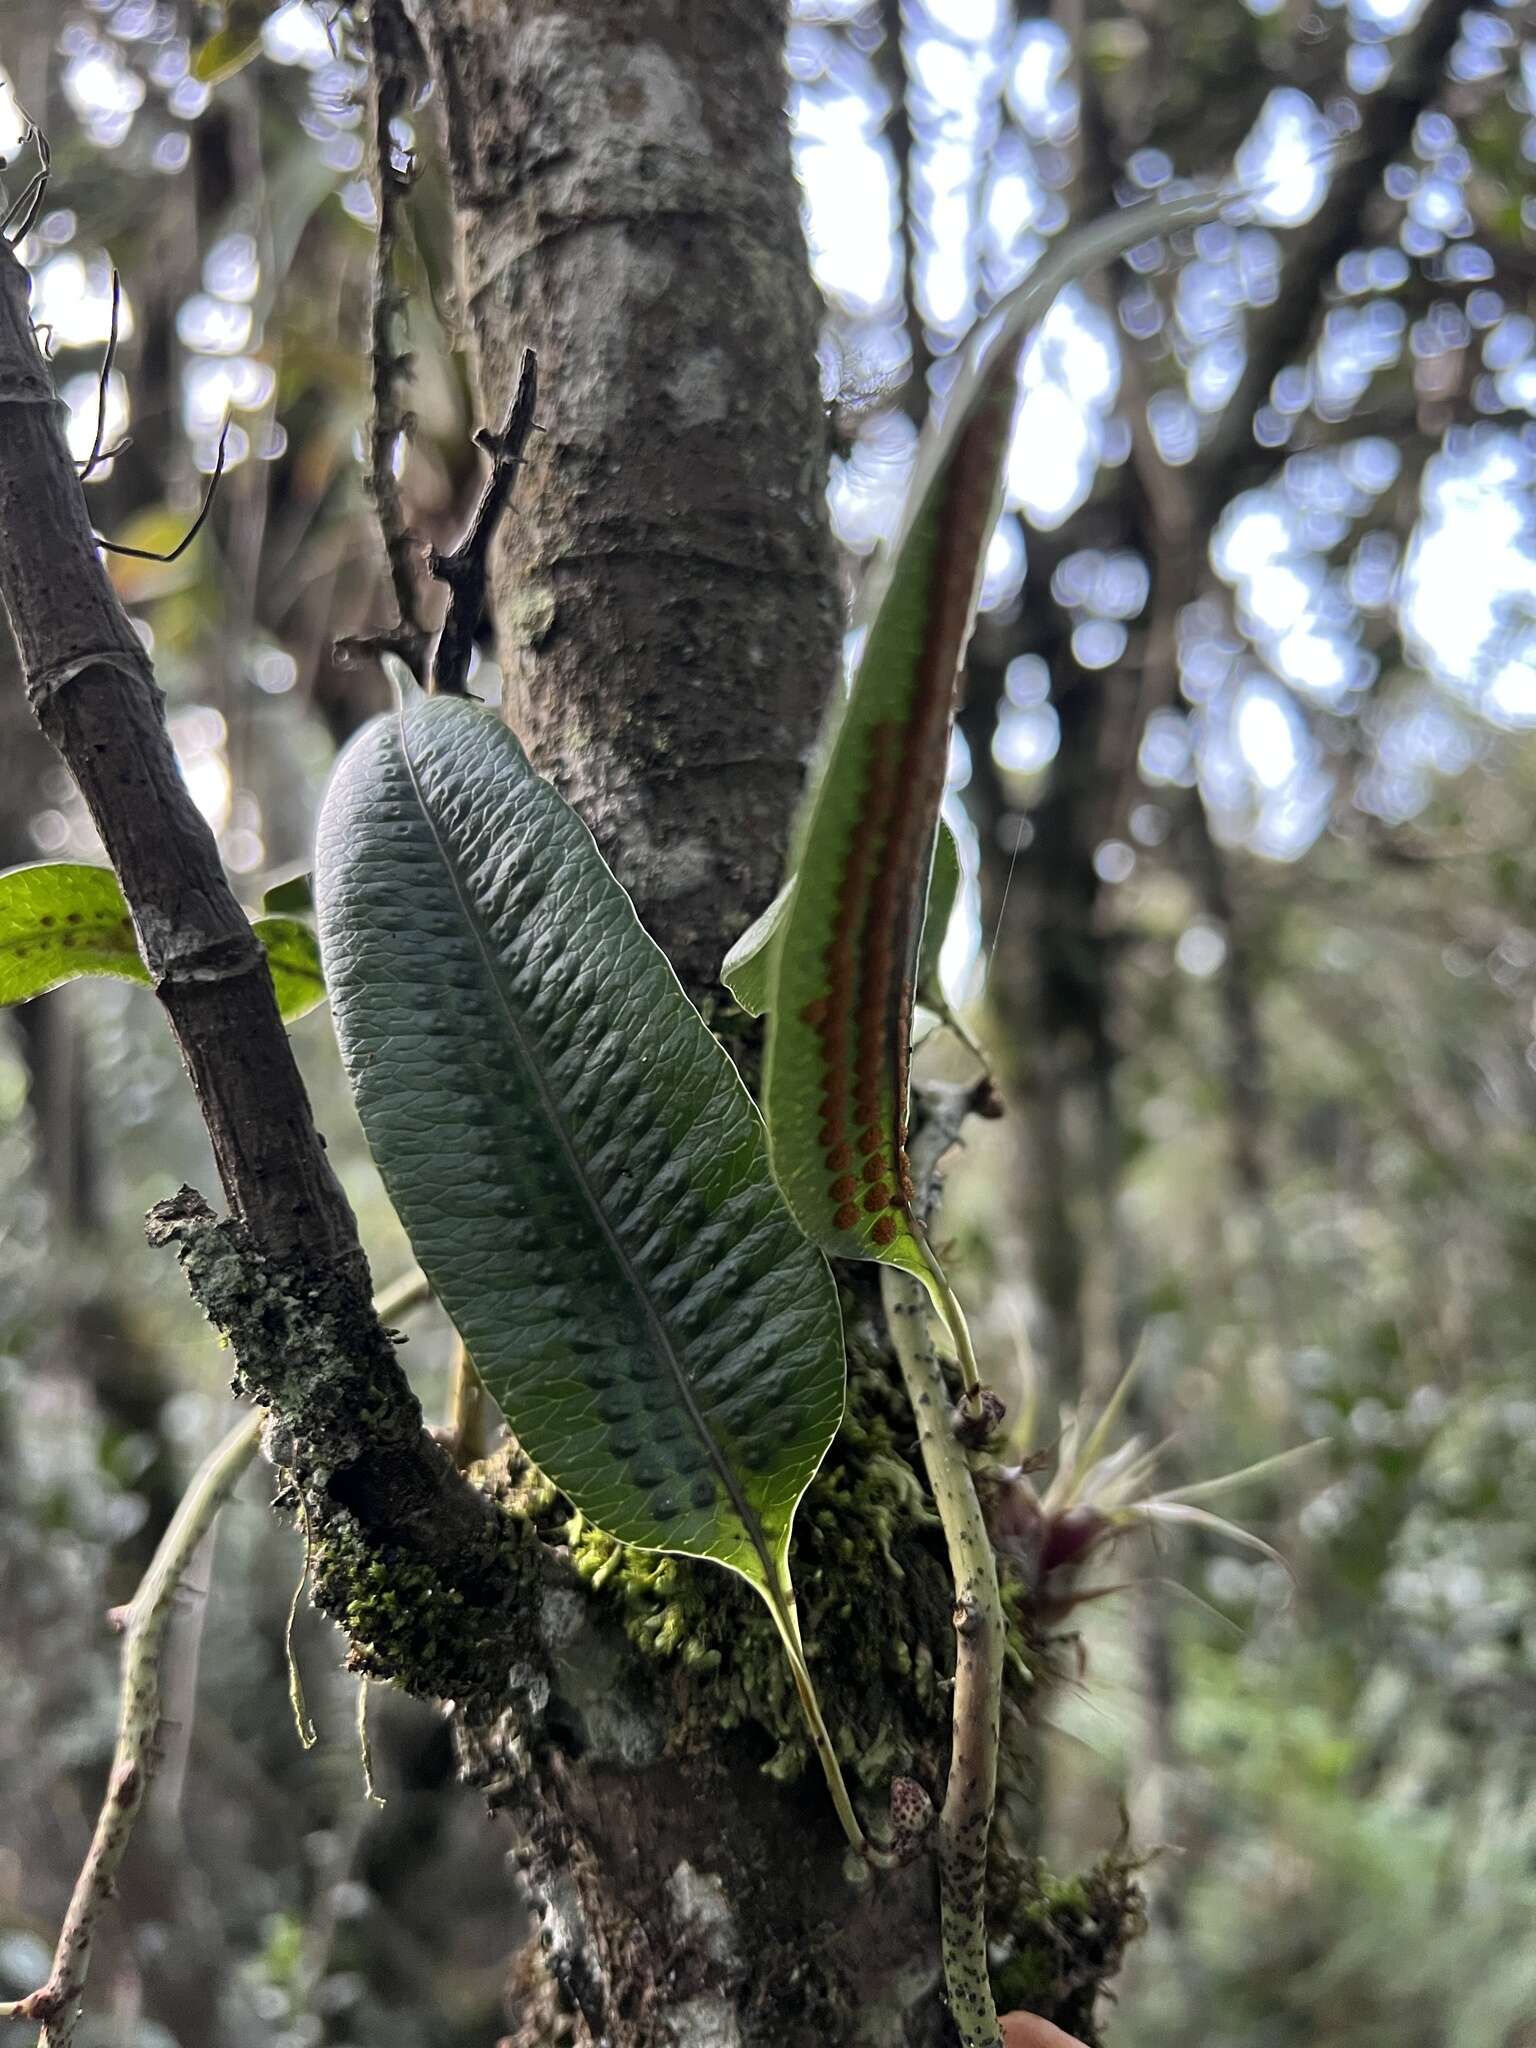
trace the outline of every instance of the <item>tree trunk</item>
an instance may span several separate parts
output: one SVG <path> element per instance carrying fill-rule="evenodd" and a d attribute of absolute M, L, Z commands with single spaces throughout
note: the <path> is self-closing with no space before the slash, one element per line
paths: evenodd
<path fill-rule="evenodd" d="M 539 353 L 543 427 L 504 530 L 497 619 L 507 715 L 539 768 L 576 804 L 692 993 L 714 990 L 722 952 L 779 887 L 786 829 L 837 660 L 839 609 L 824 503 L 826 437 L 815 365 L 817 301 L 806 260 L 784 115 L 783 10 L 760 0 L 592 0 L 577 9 L 480 0 L 419 0 L 444 104 L 468 309 L 487 421 L 503 416 L 522 347 Z"/>
<path fill-rule="evenodd" d="M 788 828 L 838 659 L 840 609 L 824 504 L 826 435 L 815 371 L 817 300 L 807 267 L 784 115 L 783 11 L 758 0 L 595 0 L 580 9 L 425 0 L 416 9 L 442 97 L 484 418 L 501 418 L 523 347 L 539 355 L 542 421 L 500 542 L 497 624 L 507 715 L 537 764 L 578 807 L 692 995 L 708 1003 L 725 949 L 780 885 Z M 537 1729 L 482 1719 L 463 1732 L 472 1770 L 515 1819 L 543 1948 L 523 1971 L 519 2048 L 555 2041 L 732 2048 L 943 2042 L 932 1868 L 927 1862 L 856 1888 L 818 1773 L 776 1783 L 773 1696 L 783 1683 L 752 1594 L 711 1568 L 669 1559 L 662 1577 L 708 1671 L 636 1651 L 670 1611 L 626 1566 L 604 1596 L 574 1598 L 551 1697 Z M 905 1578 L 893 1581 L 873 1545 L 862 1569 L 846 1552 L 868 1534 L 871 1458 L 841 1441 L 801 1513 L 796 1570 L 830 1712 L 861 1746 L 847 1764 L 876 1809 L 892 1772 L 913 1768 L 937 1792 L 947 1751 L 947 1696 L 932 1678 L 953 1657 L 947 1574 L 929 1530 L 896 1538 Z M 853 1414 L 894 1445 L 885 1389 L 854 1386 Z"/>

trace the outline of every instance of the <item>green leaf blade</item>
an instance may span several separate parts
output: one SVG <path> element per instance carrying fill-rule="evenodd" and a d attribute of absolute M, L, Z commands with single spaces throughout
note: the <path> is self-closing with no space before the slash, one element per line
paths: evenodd
<path fill-rule="evenodd" d="M 738 1006 L 754 1018 L 766 1012 L 771 996 L 775 943 L 787 921 L 795 887 L 791 879 L 728 951 L 721 966 L 721 980 Z"/>
<path fill-rule="evenodd" d="M 893 545 L 871 576 L 865 643 L 849 693 L 836 696 L 793 848 L 794 893 L 771 945 L 764 1103 L 775 1172 L 801 1228 L 829 1255 L 897 1263 L 947 1292 L 915 1216 L 906 1147 L 914 986 L 959 676 L 978 598 L 986 548 L 1000 508 L 1016 398 L 1018 345 L 1066 284 L 1150 237 L 1215 217 L 1224 195 L 1203 193 L 1125 210 L 1063 239 L 990 317 L 937 425 L 925 432 L 903 522 Z"/>
<path fill-rule="evenodd" d="M 318 940 L 310 927 L 296 918 L 271 916 L 255 920 L 252 927 L 266 952 L 281 1015 L 285 1022 L 292 1022 L 309 1013 L 327 998 Z"/>
<path fill-rule="evenodd" d="M 314 916 L 313 885 L 309 862 L 292 864 L 267 879 L 261 895 L 261 908 L 265 914 L 307 918 Z"/>
<path fill-rule="evenodd" d="M 151 978 L 139 954 L 131 916 L 113 869 L 81 863 L 41 863 L 0 873 L 0 1008 L 24 1002 L 78 978 L 107 977 L 148 986 Z M 283 1020 L 290 1023 L 318 1005 L 326 996 L 317 941 L 308 927 L 290 917 L 258 920 L 253 928 L 265 948 Z"/>
<path fill-rule="evenodd" d="M 844 1389 L 840 1321 L 830 1273 L 794 1227 L 769 1173 L 761 1124 L 727 1057 L 708 1033 L 574 813 L 531 771 L 514 737 L 487 712 L 462 700 L 433 697 L 373 724 L 344 755 L 323 807 L 316 881 L 322 944 L 344 1058 L 370 1144 L 418 1257 L 527 1452 L 600 1528 L 641 1547 L 712 1557 L 777 1595 L 794 1510 L 840 1419 Z"/>
<path fill-rule="evenodd" d="M 943 1016 L 949 1008 L 940 974 L 940 959 L 960 890 L 961 867 L 958 847 L 953 830 L 941 819 L 935 847 L 918 956 L 917 995 Z"/>
<path fill-rule="evenodd" d="M 733 945 L 722 963 L 721 980 L 738 1006 L 753 1017 L 766 1013 L 771 997 L 775 962 L 773 949 L 788 920 L 794 885 L 791 879 Z M 922 952 L 919 963 L 917 986 L 919 997 L 931 1004 L 933 993 L 939 989 L 937 962 L 959 890 L 961 872 L 958 848 L 951 826 L 941 820 L 924 918 Z"/>
<path fill-rule="evenodd" d="M 147 984 L 150 978 L 139 956 L 132 920 L 113 871 L 107 868 L 74 863 L 41 863 L 13 869 L 0 876 L 0 1007 L 23 1002 L 82 976 L 105 976 Z"/>

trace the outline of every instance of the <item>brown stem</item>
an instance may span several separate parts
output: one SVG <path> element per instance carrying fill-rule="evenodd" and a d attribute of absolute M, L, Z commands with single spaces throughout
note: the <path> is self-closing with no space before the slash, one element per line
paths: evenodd
<path fill-rule="evenodd" d="M 329 1163 L 278 1011 L 264 954 L 224 877 L 215 840 L 180 776 L 150 662 L 101 565 L 61 423 L 62 410 L 29 321 L 27 275 L 9 248 L 0 247 L 0 585 L 36 718 L 74 775 L 131 908 L 141 952 L 182 1053 L 234 1218 L 223 1248 L 236 1251 L 244 1280 L 222 1288 L 221 1303 L 252 1391 L 303 1421 L 302 1458 L 322 1512 L 345 1506 L 370 1540 L 400 1543 L 450 1583 L 483 1578 L 498 1547 L 495 1507 L 461 1481 L 443 1449 L 422 1429 L 419 1406 L 371 1305 L 367 1264 L 349 1204 Z M 162 1237 L 214 1253 L 213 1225 L 204 1214 L 162 1220 Z M 249 1318 L 251 1297 L 264 1292 L 282 1304 L 290 1342 L 283 1351 Z M 299 1339 L 312 1322 L 327 1328 L 329 1344 L 313 1349 Z"/>
<path fill-rule="evenodd" d="M 0 2010 L 0 2017 L 41 2022 L 38 2048 L 72 2048 L 96 1932 L 159 1757 L 161 1652 L 181 1579 L 217 1513 L 257 1451 L 262 1416 L 254 1412 L 242 1418 L 201 1466 L 158 1548 L 133 1603 L 124 1611 L 123 1679 L 118 1731 L 106 1792 L 87 1856 L 74 1886 L 46 1984 Z"/>
<path fill-rule="evenodd" d="M 400 395 L 409 378 L 411 358 L 399 340 L 407 298 L 395 275 L 411 172 L 397 167 L 393 124 L 410 105 L 423 60 L 416 35 L 399 0 L 373 0 L 368 12 L 365 37 L 369 66 L 374 189 L 378 217 L 370 309 L 370 370 L 372 406 L 365 487 L 376 514 L 398 614 L 393 628 L 352 645 L 396 652 L 419 682 L 425 682 L 430 633 L 421 616 L 417 572 L 418 543 L 406 524 L 395 472 L 396 453 L 412 422 Z"/>
<path fill-rule="evenodd" d="M 466 534 L 449 554 L 432 551 L 431 571 L 450 591 L 449 605 L 432 660 L 431 687 L 436 693 L 464 695 L 475 636 L 486 607 L 490 572 L 490 549 L 517 478 L 529 437 L 534 430 L 538 390 L 537 363 L 533 351 L 525 348 L 506 421 L 498 435 L 485 430 L 476 435 L 477 444 L 491 457 L 492 469 Z"/>

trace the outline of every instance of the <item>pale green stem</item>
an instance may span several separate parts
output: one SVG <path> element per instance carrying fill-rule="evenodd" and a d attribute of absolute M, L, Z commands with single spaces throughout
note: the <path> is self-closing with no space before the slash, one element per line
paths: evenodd
<path fill-rule="evenodd" d="M 922 1281 L 954 1345 L 966 1408 L 973 1416 L 980 1413 L 982 1391 L 979 1370 L 965 1314 L 923 1227 L 914 1221 L 913 1228 L 925 1258 L 926 1268 Z"/>
<path fill-rule="evenodd" d="M 160 1541 L 132 1602 L 119 1612 L 124 1638 L 118 1731 L 105 1796 L 88 1852 L 74 1887 L 46 1983 L 25 1997 L 0 2004 L 0 2020 L 40 2021 L 38 2048 L 72 2048 L 97 1927 L 158 1761 L 161 1655 L 180 1582 L 217 1514 L 257 1451 L 263 1420 L 260 1410 L 245 1414 L 199 1466 Z M 406 1275 L 374 1299 L 375 1311 L 385 1322 L 405 1313 L 431 1293 L 424 1274 Z"/>
<path fill-rule="evenodd" d="M 70 2048 L 81 2014 L 80 2005 L 96 1930 L 156 1765 L 160 1706 L 160 1656 L 181 1578 L 218 1511 L 256 1452 L 263 1417 L 254 1411 L 241 1419 L 199 1468 L 162 1539 L 132 1603 L 122 1612 L 125 1629 L 119 1726 L 106 1793 L 89 1850 L 73 1890 L 46 1984 L 26 1997 L 0 2007 L 0 2017 L 41 2021 L 38 2048 Z"/>
<path fill-rule="evenodd" d="M 456 1465 L 462 1471 L 486 1456 L 488 1446 L 484 1419 L 485 1403 L 482 1383 L 462 1338 L 456 1337 L 453 1353 L 450 1430 L 450 1448 Z"/>
<path fill-rule="evenodd" d="M 950 1769 L 936 1829 L 940 1884 L 942 1958 L 950 2005 L 963 2048 L 1001 2048 L 1000 2032 L 989 1980 L 985 1912 L 987 1849 L 996 1791 L 1005 1631 L 994 1556 L 965 1452 L 952 1430 L 948 1389 L 926 1328 L 929 1303 L 921 1283 L 905 1272 L 887 1265 L 881 1272 L 882 1297 L 897 1357 L 916 1419 L 922 1456 L 948 1549 L 955 1590 L 956 1659 Z"/>

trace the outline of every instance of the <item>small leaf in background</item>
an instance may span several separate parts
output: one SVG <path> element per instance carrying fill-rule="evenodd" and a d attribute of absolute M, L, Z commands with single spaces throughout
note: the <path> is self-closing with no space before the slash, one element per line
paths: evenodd
<path fill-rule="evenodd" d="M 13 869 L 0 875 L 0 1006 L 20 1003 L 83 975 L 103 975 L 148 984 L 150 978 L 139 955 L 133 925 L 115 875 L 110 868 L 70 863 L 44 863 Z"/>
<path fill-rule="evenodd" d="M 262 29 L 270 8 L 267 0 L 230 0 L 224 11 L 224 24 L 198 46 L 191 60 L 191 75 L 203 85 L 215 86 L 234 76 L 259 54 L 262 46 Z"/>
<path fill-rule="evenodd" d="M 598 1527 L 636 1546 L 715 1559 L 762 1590 L 796 1656 L 786 1559 L 793 1513 L 841 1418 L 844 1371 L 839 1311 L 829 1271 L 795 1226 L 769 1172 L 763 1129 L 750 1098 L 574 812 L 530 767 L 515 738 L 492 713 L 466 700 L 408 693 L 403 711 L 374 721 L 342 756 L 322 806 L 316 872 L 318 917 L 340 1044 L 368 1141 L 419 1260 L 526 1452 Z"/>
<path fill-rule="evenodd" d="M 774 966 L 772 946 L 788 917 L 794 885 L 791 880 L 729 950 L 722 964 L 721 979 L 738 1006 L 752 1016 L 764 1015 L 769 1003 Z M 918 995 L 947 1021 L 951 1021 L 938 976 L 937 963 L 957 896 L 960 878 L 959 853 L 951 827 L 941 822 L 924 921 L 924 939 L 918 974 Z"/>
<path fill-rule="evenodd" d="M 302 917 L 312 916 L 314 909 L 312 876 L 308 862 L 294 864 L 273 874 L 262 889 L 261 906 L 265 913 Z"/>
<path fill-rule="evenodd" d="M 190 66 L 192 76 L 205 86 L 215 86 L 238 74 L 261 50 L 261 36 L 259 23 L 254 32 L 226 27 L 208 38 L 197 51 Z"/>
<path fill-rule="evenodd" d="M 0 872 L 0 1008 L 23 1002 L 80 977 L 105 976 L 149 986 L 150 977 L 138 952 L 132 919 L 112 869 L 79 863 L 43 863 Z M 313 1009 L 325 996 L 317 941 L 309 927 L 287 918 L 262 919 L 253 926 L 267 952 L 282 1016 L 289 1022 Z"/>
<path fill-rule="evenodd" d="M 974 618 L 986 550 L 1000 507 L 1016 400 L 1018 347 L 1064 286 L 1151 236 L 1215 217 L 1223 199 L 1206 195 L 1131 208 L 1060 240 L 988 320 L 935 428 L 925 434 L 898 538 L 871 575 L 864 648 L 849 693 L 836 693 L 815 778 L 802 809 L 791 861 L 795 884 L 772 947 L 764 1098 L 774 1169 L 800 1225 L 829 1254 L 898 1263 L 926 1279 L 954 1333 L 971 1380 L 958 1311 L 915 1217 L 906 1151 L 911 1025 L 919 948 L 961 665 Z"/>
<path fill-rule="evenodd" d="M 281 1015 L 287 1023 L 304 1016 L 325 1000 L 326 990 L 318 941 L 310 925 L 289 917 L 264 917 L 253 922 L 253 929 L 265 948 Z"/>

